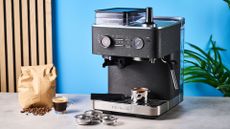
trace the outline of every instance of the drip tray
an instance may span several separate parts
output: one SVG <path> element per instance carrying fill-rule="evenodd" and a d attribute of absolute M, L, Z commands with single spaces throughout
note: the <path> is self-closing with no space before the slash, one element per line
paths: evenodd
<path fill-rule="evenodd" d="M 147 117 L 156 117 L 161 115 L 169 110 L 180 102 L 182 101 L 179 96 L 176 97 L 170 100 L 163 100 L 149 99 L 148 103 L 142 105 L 132 104 L 130 99 L 126 99 L 117 101 L 113 101 L 97 100 L 92 100 L 93 104 L 93 109 L 100 110 L 107 112 L 118 113 L 129 115 L 133 115 Z"/>

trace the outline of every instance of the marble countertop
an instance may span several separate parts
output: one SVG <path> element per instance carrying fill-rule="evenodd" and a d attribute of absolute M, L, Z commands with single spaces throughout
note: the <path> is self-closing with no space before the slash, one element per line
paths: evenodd
<path fill-rule="evenodd" d="M 75 115 L 80 114 L 87 110 L 91 109 L 91 103 L 89 95 L 78 95 L 62 94 L 68 97 L 72 104 L 68 108 L 67 114 L 56 114 L 53 110 L 44 116 L 34 116 L 31 114 L 28 115 L 20 113 L 21 109 L 18 102 L 17 93 L 0 93 L 0 129 L 65 129 L 105 129 L 230 129 L 230 98 L 216 97 L 185 97 L 183 102 L 181 103 L 173 109 L 156 119 L 147 119 L 139 118 L 124 116 L 118 116 L 118 124 L 115 126 L 110 126 L 102 124 L 86 126 L 77 125 L 74 118 Z"/>

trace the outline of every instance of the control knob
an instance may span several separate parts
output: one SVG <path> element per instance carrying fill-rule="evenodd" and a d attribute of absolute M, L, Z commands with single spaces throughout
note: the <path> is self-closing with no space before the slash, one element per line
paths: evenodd
<path fill-rule="evenodd" d="M 142 49 L 144 46 L 144 42 L 141 38 L 137 37 L 133 39 L 133 45 L 132 46 L 136 49 Z"/>
<path fill-rule="evenodd" d="M 103 36 L 101 40 L 101 43 L 102 47 L 107 48 L 109 48 L 112 44 L 112 39 L 108 36 Z"/>

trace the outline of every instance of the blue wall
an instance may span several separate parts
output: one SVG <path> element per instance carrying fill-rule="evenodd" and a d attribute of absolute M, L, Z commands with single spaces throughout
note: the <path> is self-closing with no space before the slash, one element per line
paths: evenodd
<path fill-rule="evenodd" d="M 63 93 L 80 93 L 103 92 L 107 92 L 107 71 L 101 67 L 103 61 L 100 56 L 91 55 L 91 26 L 94 22 L 94 10 L 99 8 L 122 7 L 143 7 L 152 6 L 154 9 L 154 15 L 163 16 L 184 16 L 186 19 L 186 35 L 185 37 L 186 41 L 194 43 L 205 49 L 210 35 L 213 34 L 214 38 L 220 46 L 229 49 L 229 51 L 223 53 L 224 57 L 224 63 L 229 65 L 230 63 L 230 10 L 226 4 L 221 0 L 147 0 L 86 0 L 82 1 L 76 0 L 53 0 L 53 29 L 54 49 L 55 61 L 58 71 L 58 87 L 57 91 Z M 207 85 L 198 85 L 190 84 L 185 86 L 185 95 L 206 95 L 210 96 L 212 95 L 216 96 L 221 95 L 218 91 Z"/>

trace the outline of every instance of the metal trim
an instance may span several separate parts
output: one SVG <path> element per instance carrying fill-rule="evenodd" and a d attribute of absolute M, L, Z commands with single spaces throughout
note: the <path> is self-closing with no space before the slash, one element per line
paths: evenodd
<path fill-rule="evenodd" d="M 128 26 L 114 25 L 98 25 L 94 24 L 93 27 L 100 27 L 113 28 L 119 28 L 132 29 L 154 29 L 154 27 L 149 27 L 135 26 Z"/>
<path fill-rule="evenodd" d="M 166 20 L 179 21 L 183 26 L 185 23 L 185 18 L 183 17 L 175 17 L 161 16 L 157 16 L 153 18 L 155 19 L 153 20 Z"/>

